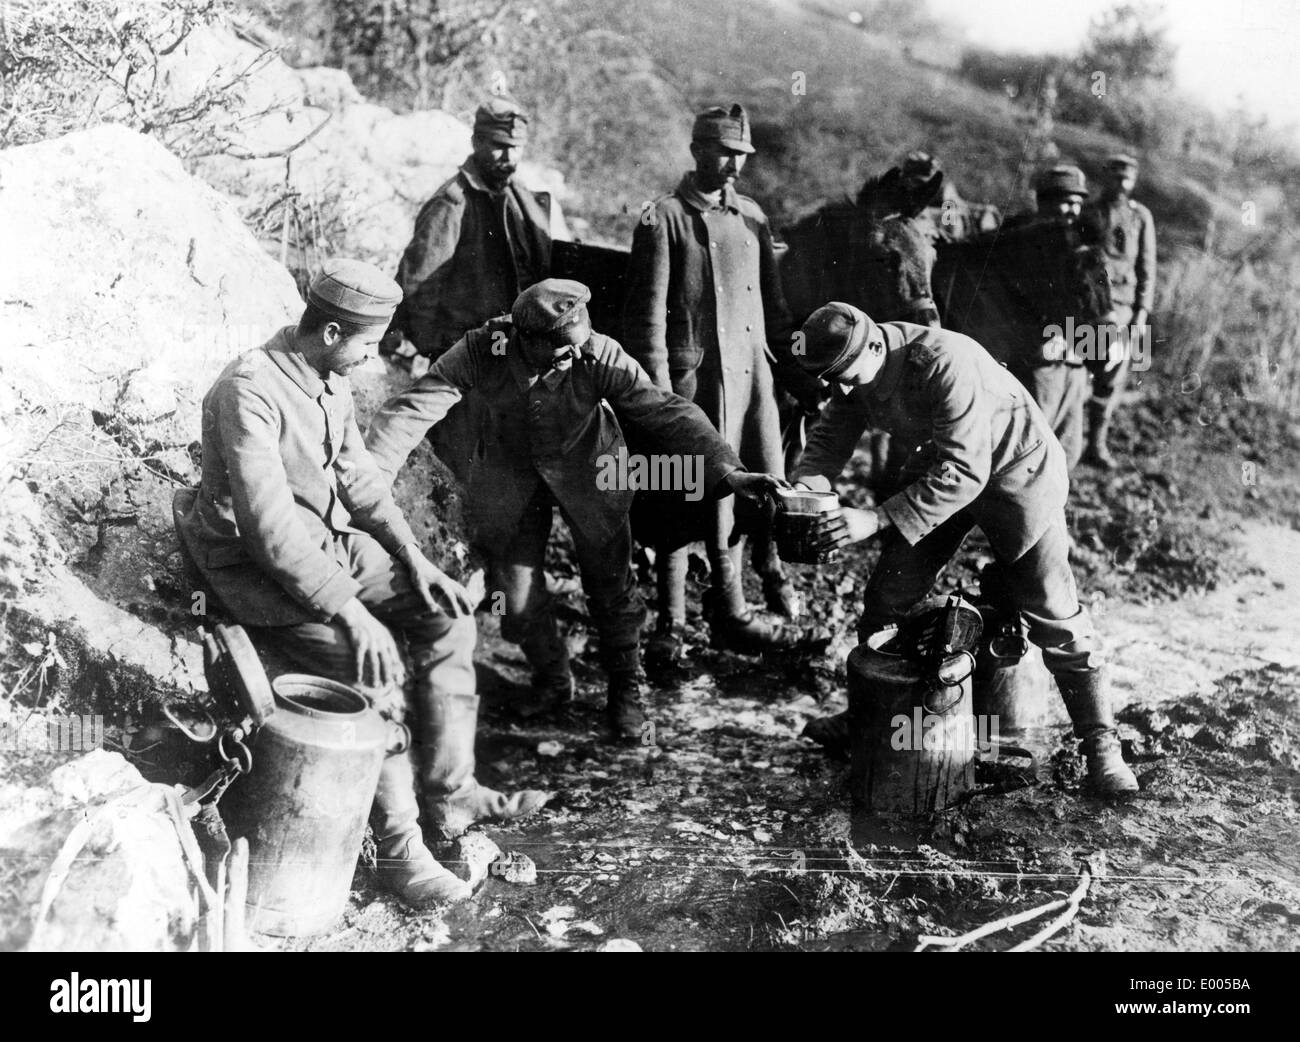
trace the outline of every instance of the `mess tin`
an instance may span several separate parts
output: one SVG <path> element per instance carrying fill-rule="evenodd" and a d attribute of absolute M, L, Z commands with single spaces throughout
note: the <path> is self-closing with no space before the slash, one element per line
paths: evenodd
<path fill-rule="evenodd" d="M 775 539 L 780 557 L 787 562 L 816 564 L 827 563 L 836 559 L 837 549 L 821 550 L 817 547 L 817 534 L 825 515 L 839 508 L 838 495 L 833 492 L 822 492 L 799 489 L 776 489 Z"/>

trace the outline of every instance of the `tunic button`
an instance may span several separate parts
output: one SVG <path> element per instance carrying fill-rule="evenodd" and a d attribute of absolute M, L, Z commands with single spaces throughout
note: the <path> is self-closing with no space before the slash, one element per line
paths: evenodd
<path fill-rule="evenodd" d="M 746 331 L 752 331 L 753 327 L 752 328 L 752 324 L 747 324 L 745 328 L 746 328 Z"/>
<path fill-rule="evenodd" d="M 722 327 L 719 327 L 719 334 L 725 334 L 726 330 Z"/>
<path fill-rule="evenodd" d="M 747 284 L 746 288 L 747 290 L 752 292 L 753 288 L 752 284 Z"/>
<path fill-rule="evenodd" d="M 719 247 L 719 243 L 717 241 L 713 241 L 711 244 L 712 248 L 716 248 L 715 249 Z"/>

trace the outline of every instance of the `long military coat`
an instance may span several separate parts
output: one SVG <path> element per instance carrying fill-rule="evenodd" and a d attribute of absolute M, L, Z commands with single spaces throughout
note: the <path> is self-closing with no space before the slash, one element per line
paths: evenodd
<path fill-rule="evenodd" d="M 1124 198 L 1109 202 L 1095 201 L 1085 209 L 1085 219 L 1091 221 L 1099 234 L 1111 287 L 1111 299 L 1113 307 L 1145 310 L 1149 316 L 1154 304 L 1156 265 L 1156 241 L 1153 217 L 1148 208 L 1132 199 Z"/>
<path fill-rule="evenodd" d="M 779 282 L 772 235 L 766 217 L 754 201 L 725 188 L 720 209 L 713 209 L 695 190 L 689 173 L 675 192 L 660 198 L 644 213 L 635 230 L 628 268 L 624 329 L 628 352 L 643 366 L 657 387 L 673 391 L 698 404 L 749 469 L 782 475 L 784 464 L 773 378 L 769 336 L 784 362 L 789 351 L 789 320 Z"/>
<path fill-rule="evenodd" d="M 888 350 L 883 369 L 871 385 L 833 396 L 811 433 L 806 451 L 792 478 L 826 491 L 846 466 L 865 429 L 879 428 L 914 449 L 904 468 L 904 487 L 879 507 L 909 543 L 913 545 L 963 509 L 969 512 L 1001 559 L 1014 562 L 1034 545 L 1064 508 L 1068 491 L 1067 467 L 1062 447 L 1027 390 L 978 343 L 962 334 L 900 322 L 883 324 Z"/>
<path fill-rule="evenodd" d="M 509 546 L 522 513 L 541 482 L 549 488 L 580 537 L 601 545 L 620 531 L 631 505 L 633 489 L 601 488 L 597 480 L 608 458 L 617 458 L 625 443 L 619 419 L 636 428 L 660 453 L 702 456 L 704 488 L 715 492 L 722 479 L 742 465 L 695 405 L 654 385 L 638 364 L 613 340 L 597 332 L 564 369 L 538 377 L 528 368 L 508 315 L 470 332 L 406 391 L 390 399 L 372 419 L 365 441 L 379 466 L 392 476 L 427 431 L 464 397 L 479 401 L 487 415 L 470 464 L 466 503 L 474 541 L 489 552 Z"/>
<path fill-rule="evenodd" d="M 404 252 L 396 277 L 405 297 L 393 320 L 420 353 L 436 359 L 469 330 L 498 315 L 508 312 L 520 292 L 549 275 L 552 238 L 568 238 L 563 219 L 548 193 L 529 191 L 513 179 L 502 193 L 492 193 L 477 172 L 472 157 L 420 209 L 411 241 Z"/>
<path fill-rule="evenodd" d="M 260 348 L 242 354 L 227 365 L 205 397 L 202 408 L 202 479 L 193 507 L 177 521 L 187 550 L 221 602 L 241 624 L 274 627 L 329 619 L 362 588 L 335 552 L 334 536 L 358 532 L 369 533 L 391 554 L 416 539 L 391 494 L 389 482 L 364 447 L 348 380 L 334 373 L 323 379 L 292 346 L 293 327 L 286 327 Z"/>

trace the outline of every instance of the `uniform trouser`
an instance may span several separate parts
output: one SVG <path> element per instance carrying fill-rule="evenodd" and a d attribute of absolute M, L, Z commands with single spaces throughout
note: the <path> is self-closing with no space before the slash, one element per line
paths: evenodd
<path fill-rule="evenodd" d="M 747 611 L 742 579 L 745 538 L 735 532 L 735 496 L 728 496 L 710 503 L 710 521 L 704 542 L 712 573 L 711 578 L 715 612 L 724 618 L 741 618 Z M 684 547 L 670 552 L 660 552 L 657 559 L 659 612 L 675 621 L 684 622 L 686 615 L 685 589 L 689 549 Z"/>
<path fill-rule="evenodd" d="M 1088 394 L 1088 374 L 1083 366 L 1056 362 L 1032 367 L 1018 366 L 1012 371 L 1029 391 L 1044 414 L 1065 451 L 1068 468 L 1072 471 L 1082 457 L 1084 442 L 1084 407 Z"/>
<path fill-rule="evenodd" d="M 1063 512 L 1029 550 L 1015 561 L 996 559 L 984 578 L 985 592 L 997 606 L 1022 613 L 1028 623 L 1030 641 L 1042 649 L 1045 666 L 1055 675 L 1097 674 L 1103 665 L 1099 644 L 1089 613 L 1079 603 L 1075 581 L 1068 559 L 1068 534 Z M 858 632 L 860 642 L 886 625 L 895 623 L 928 594 L 943 569 L 956 553 L 975 522 L 964 512 L 953 517 L 912 546 L 895 528 L 886 533 L 881 556 L 867 584 Z"/>
<path fill-rule="evenodd" d="M 509 544 L 500 548 L 481 547 L 488 560 L 488 581 L 494 598 L 499 595 L 505 604 L 500 631 L 505 639 L 521 646 L 537 679 L 568 677 L 568 654 L 558 629 L 543 567 L 557 503 L 547 487 L 542 484 L 526 507 Z M 643 602 L 632 571 L 630 523 L 625 516 L 615 536 L 601 543 L 587 539 L 560 507 L 571 534 L 590 616 L 599 637 L 601 658 L 607 670 L 635 669 L 645 612 Z"/>
<path fill-rule="evenodd" d="M 367 534 L 335 535 L 334 550 L 336 558 L 362 586 L 357 598 L 408 648 L 412 675 L 409 694 L 371 692 L 377 708 L 395 720 L 406 718 L 413 736 L 413 750 L 421 764 L 425 796 L 435 798 L 453 794 L 473 784 L 474 766 L 472 729 L 460 748 L 439 755 L 450 762 L 442 763 L 423 744 L 434 720 L 446 714 L 446 704 L 455 700 L 477 708 L 476 683 L 473 658 L 477 630 L 472 616 L 456 618 L 430 610 L 411 582 L 408 571 Z M 306 672 L 357 686 L 356 655 L 341 623 L 307 622 L 289 626 L 257 628 L 255 634 L 275 647 Z"/>
<path fill-rule="evenodd" d="M 1105 420 L 1109 420 L 1114 414 L 1123 391 L 1131 365 L 1131 353 L 1127 350 L 1116 367 L 1106 370 L 1106 359 L 1090 359 L 1086 364 L 1092 383 L 1091 400 L 1102 413 Z M 1134 313 L 1133 306 L 1115 306 L 1108 315 L 1106 322 L 1125 335 Z"/>

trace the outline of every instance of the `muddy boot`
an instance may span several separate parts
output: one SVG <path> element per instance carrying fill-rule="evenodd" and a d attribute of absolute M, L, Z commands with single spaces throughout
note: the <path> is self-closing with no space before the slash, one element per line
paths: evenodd
<path fill-rule="evenodd" d="M 658 674 L 666 673 L 680 666 L 685 647 L 685 622 L 661 615 L 654 632 L 647 640 L 645 646 L 646 667 L 653 673 Z"/>
<path fill-rule="evenodd" d="M 1120 745 L 1109 701 L 1106 681 L 1101 669 L 1087 672 L 1054 675 L 1074 727 L 1074 733 L 1080 740 L 1080 751 L 1086 758 L 1088 774 L 1085 787 L 1095 795 L 1105 798 L 1124 798 L 1139 792 L 1138 783 L 1132 771 L 1122 759 Z"/>
<path fill-rule="evenodd" d="M 822 745 L 827 754 L 840 759 L 848 759 L 850 754 L 849 715 L 846 711 L 838 714 L 808 721 L 801 734 Z"/>
<path fill-rule="evenodd" d="M 645 708 L 643 702 L 645 677 L 640 664 L 639 649 L 633 648 L 617 652 L 609 656 L 605 664 L 608 675 L 606 717 L 611 737 L 616 741 L 631 744 L 640 742 L 645 732 L 646 723 Z"/>
<path fill-rule="evenodd" d="M 793 620 L 801 614 L 801 605 L 799 596 L 792 582 L 783 573 L 763 573 L 762 582 L 765 604 L 768 610 L 787 619 Z"/>
<path fill-rule="evenodd" d="M 1107 445 L 1110 423 L 1109 404 L 1104 402 L 1088 401 L 1087 406 L 1088 434 L 1084 457 L 1085 461 L 1103 470 L 1114 470 L 1118 463 L 1110 453 Z"/>
<path fill-rule="evenodd" d="M 435 903 L 468 900 L 472 893 L 470 885 L 442 867 L 424 844 L 419 825 L 414 773 L 406 752 L 388 756 L 382 769 L 370 819 L 377 846 L 376 881 L 413 907 L 422 907 Z"/>
<path fill-rule="evenodd" d="M 416 741 L 423 758 L 421 784 L 431 825 L 446 839 L 454 839 L 475 823 L 485 821 L 503 822 L 523 817 L 545 805 L 551 794 L 536 790 L 523 790 L 507 794 L 486 787 L 476 782 L 474 748 L 480 698 L 471 694 L 435 697 L 424 709 Z"/>
<path fill-rule="evenodd" d="M 789 623 L 775 623 L 764 621 L 752 610 L 742 617 L 715 616 L 710 624 L 711 646 L 716 649 L 728 650 L 749 655 L 756 655 L 768 652 L 782 652 L 804 654 L 818 654 L 830 644 L 830 636 L 819 627 L 807 632 L 803 627 Z"/>
<path fill-rule="evenodd" d="M 535 622 L 519 645 L 532 669 L 531 700 L 525 705 L 518 707 L 518 714 L 525 719 L 546 716 L 559 720 L 567 718 L 572 705 L 574 685 L 567 645 L 559 631 L 549 607 Z"/>

